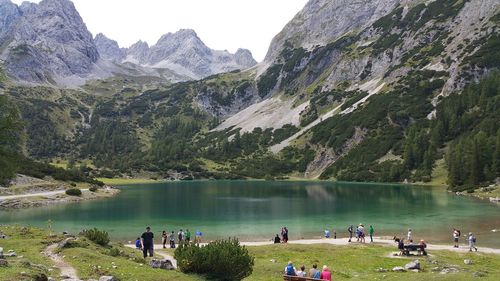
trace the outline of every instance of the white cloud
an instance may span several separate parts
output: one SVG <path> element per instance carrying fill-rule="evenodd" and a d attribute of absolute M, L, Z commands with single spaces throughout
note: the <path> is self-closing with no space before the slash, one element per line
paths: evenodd
<path fill-rule="evenodd" d="M 100 32 L 117 41 L 123 47 L 127 47 L 140 39 L 146 41 L 150 44 L 155 44 L 159 37 L 168 32 L 174 32 L 182 28 L 190 28 L 195 30 L 203 41 L 211 48 L 235 52 L 239 47 L 250 49 L 257 61 L 263 60 L 271 40 L 297 12 L 299 12 L 308 0 L 73 0 L 77 8 L 89 29 L 94 35 Z M 20 4 L 24 0 L 14 0 L 13 2 Z"/>

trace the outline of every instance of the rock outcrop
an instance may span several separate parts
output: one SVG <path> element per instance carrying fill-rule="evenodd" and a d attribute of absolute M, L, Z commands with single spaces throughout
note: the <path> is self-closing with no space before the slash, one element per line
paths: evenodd
<path fill-rule="evenodd" d="M 120 48 L 117 42 L 107 37 L 104 34 L 100 33 L 95 36 L 94 41 L 100 55 L 104 59 L 109 60 L 115 62 L 119 62 L 123 61 L 126 57 L 126 49 Z"/>

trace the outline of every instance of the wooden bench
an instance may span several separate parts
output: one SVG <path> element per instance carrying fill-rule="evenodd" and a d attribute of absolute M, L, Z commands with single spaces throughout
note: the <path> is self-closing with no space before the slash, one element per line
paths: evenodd
<path fill-rule="evenodd" d="M 425 256 L 427 255 L 427 252 L 425 251 L 425 247 L 424 247 L 421 245 L 410 244 L 408 245 L 404 245 L 403 255 L 409 256 L 411 251 L 412 252 L 417 251 L 419 255 L 420 254 L 421 254 Z"/>
<path fill-rule="evenodd" d="M 284 281 L 320 281 L 324 279 L 320 279 L 305 277 L 291 276 L 287 275 L 283 275 Z"/>

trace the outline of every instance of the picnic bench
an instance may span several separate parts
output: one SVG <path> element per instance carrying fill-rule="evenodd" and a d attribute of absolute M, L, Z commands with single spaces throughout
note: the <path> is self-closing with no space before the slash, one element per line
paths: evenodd
<path fill-rule="evenodd" d="M 404 245 L 403 255 L 409 256 L 411 251 L 412 252 L 417 251 L 418 254 L 421 254 L 425 256 L 427 255 L 427 252 L 425 250 L 425 246 L 416 244 L 407 244 L 409 245 Z"/>
<path fill-rule="evenodd" d="M 284 281 L 320 281 L 324 279 L 319 279 L 306 277 L 292 276 L 287 275 L 283 275 Z"/>

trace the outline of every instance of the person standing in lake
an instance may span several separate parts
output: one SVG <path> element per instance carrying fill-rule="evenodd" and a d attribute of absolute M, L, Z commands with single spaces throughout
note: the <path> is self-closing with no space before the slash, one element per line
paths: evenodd
<path fill-rule="evenodd" d="M 369 232 L 370 238 L 370 242 L 373 243 L 373 239 L 374 229 L 372 225 L 370 225 Z"/>
<path fill-rule="evenodd" d="M 348 228 L 349 235 L 349 239 L 348 242 L 351 242 L 353 233 L 353 225 L 350 225 Z"/>
<path fill-rule="evenodd" d="M 152 257 L 153 257 L 154 253 L 153 254 L 154 242 L 153 244 L 154 235 L 151 231 L 151 229 L 149 226 L 146 228 L 146 232 L 143 233 L 141 237 L 141 244 L 143 252 L 143 257 L 146 258 L 149 251 L 149 256 Z"/>

